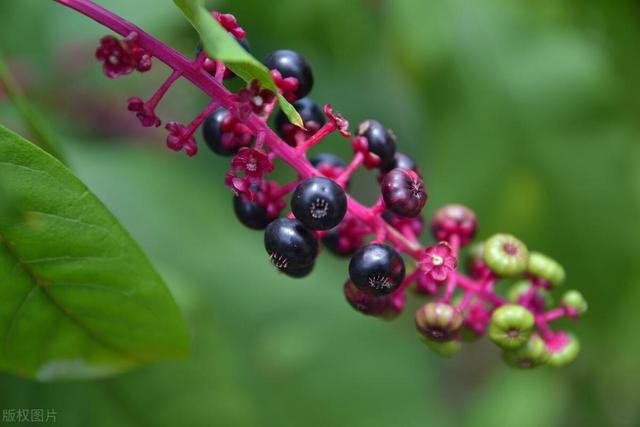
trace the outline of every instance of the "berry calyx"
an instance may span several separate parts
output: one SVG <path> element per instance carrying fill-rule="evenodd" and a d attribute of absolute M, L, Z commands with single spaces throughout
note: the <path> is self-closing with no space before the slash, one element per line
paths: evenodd
<path fill-rule="evenodd" d="M 311 265 L 317 256 L 318 252 L 318 243 L 313 233 L 309 230 L 298 220 L 286 218 L 281 218 L 275 220 L 268 225 L 265 231 L 264 240 L 265 248 L 274 266 L 283 272 L 302 269 Z"/>
<path fill-rule="evenodd" d="M 434 282 L 439 283 L 446 281 L 449 276 L 450 272 L 454 271 L 457 265 L 457 260 L 452 251 L 450 245 L 446 242 L 440 242 L 438 245 L 430 246 L 425 249 L 424 255 L 420 262 L 420 268 L 422 272 Z"/>
<path fill-rule="evenodd" d="M 460 311 L 452 305 L 441 302 L 430 302 L 421 307 L 416 313 L 415 318 L 416 329 L 428 340 L 439 342 L 445 342 L 454 339 L 463 324 L 464 319 Z"/>
<path fill-rule="evenodd" d="M 349 266 L 349 275 L 352 281 L 357 288 L 375 295 L 386 295 L 394 291 L 401 283 L 405 275 L 405 267 L 404 262 L 396 250 L 387 245 L 374 243 L 363 247 L 357 251 L 351 259 Z"/>
<path fill-rule="evenodd" d="M 378 160 L 378 167 L 382 170 L 389 169 L 394 159 L 396 148 L 395 138 L 392 133 L 387 130 L 381 123 L 375 120 L 367 120 L 359 124 L 357 131 L 357 136 L 361 136 L 366 140 L 368 153 L 375 155 Z"/>
<path fill-rule="evenodd" d="M 477 226 L 477 222 L 475 213 L 464 205 L 456 204 L 450 204 L 437 209 L 432 218 L 431 225 L 432 232 L 435 238 L 440 241 L 450 241 L 453 236 L 457 236 L 459 240 L 460 245 L 465 245 L 471 242 L 476 232 Z"/>
<path fill-rule="evenodd" d="M 529 259 L 527 271 L 531 276 L 545 280 L 551 287 L 557 287 L 565 280 L 565 272 L 563 267 L 557 262 L 551 258 L 541 253 L 532 251 L 529 255 Z"/>
<path fill-rule="evenodd" d="M 546 341 L 547 347 L 550 354 L 547 364 L 553 367 L 560 367 L 565 366 L 573 362 L 579 353 L 580 349 L 580 345 L 578 339 L 572 334 L 560 331 L 554 334 L 555 335 Z"/>
<path fill-rule="evenodd" d="M 292 50 L 283 49 L 277 50 L 268 55 L 263 62 L 270 70 L 277 70 L 283 78 L 293 77 L 298 81 L 298 87 L 294 94 L 297 99 L 305 97 L 312 89 L 314 80 L 312 72 L 309 65 L 302 55 Z"/>
<path fill-rule="evenodd" d="M 304 180 L 297 186 L 292 195 L 291 202 L 291 208 L 294 215 L 300 221 L 307 227 L 313 230 L 328 230 L 338 225 L 344 217 L 347 209 L 347 199 L 344 190 L 332 180 L 324 177 L 312 177 Z"/>
<path fill-rule="evenodd" d="M 519 347 L 526 343 L 530 336 L 535 322 L 533 314 L 525 308 L 519 305 L 511 304 L 507 304 L 498 308 L 492 313 L 488 334 L 492 341 L 501 347 L 507 349 L 514 349 Z"/>
<path fill-rule="evenodd" d="M 569 290 L 563 294 L 560 300 L 560 304 L 565 307 L 575 310 L 576 315 L 582 315 L 587 311 L 588 307 L 587 302 L 583 296 L 579 291 L 575 290 Z"/>
<path fill-rule="evenodd" d="M 513 277 L 522 274 L 527 268 L 529 258 L 529 254 L 525 244 L 513 236 L 508 234 L 496 234 L 488 239 L 484 244 L 483 253 L 483 259 L 487 266 L 497 275 L 503 277 Z"/>
<path fill-rule="evenodd" d="M 267 214 L 266 209 L 257 203 L 248 199 L 244 196 L 234 196 L 233 205 L 236 216 L 241 223 L 247 227 L 256 230 L 264 230 L 272 220 Z"/>
<path fill-rule="evenodd" d="M 387 208 L 393 212 L 399 215 L 410 218 L 419 215 L 427 200 L 427 195 L 424 184 L 420 176 L 411 170 L 396 168 L 387 173 L 382 180 L 381 187 L 382 195 Z"/>
<path fill-rule="evenodd" d="M 531 369 L 544 364 L 549 360 L 550 354 L 543 339 L 534 333 L 524 345 L 516 349 L 508 350 L 504 350 L 502 355 L 505 362 L 512 367 L 522 369 Z"/>

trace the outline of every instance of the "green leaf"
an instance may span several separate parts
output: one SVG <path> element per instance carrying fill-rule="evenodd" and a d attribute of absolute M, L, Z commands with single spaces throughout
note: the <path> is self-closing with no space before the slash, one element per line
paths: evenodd
<path fill-rule="evenodd" d="M 224 62 L 227 67 L 247 82 L 258 80 L 261 86 L 277 94 L 279 103 L 281 108 L 288 118 L 290 122 L 303 129 L 303 122 L 299 114 L 291 104 L 279 93 L 267 67 L 243 49 L 233 36 L 228 33 L 211 15 L 209 11 L 205 8 L 203 0 L 173 0 L 182 11 L 200 35 L 205 50 L 211 57 Z"/>
<path fill-rule="evenodd" d="M 100 377 L 158 359 L 179 357 L 187 352 L 186 330 L 179 312 L 168 290 L 141 250 L 126 231 L 90 190 L 56 159 L 0 125 L 0 206 L 10 207 L 0 210 L 0 369 L 40 380 Z"/>
<path fill-rule="evenodd" d="M 18 112 L 34 138 L 36 144 L 63 162 L 65 162 L 64 156 L 57 143 L 52 131 L 47 124 L 41 115 L 29 102 L 22 94 L 9 70 L 3 60 L 2 52 L 0 50 L 0 87 L 4 89 Z"/>

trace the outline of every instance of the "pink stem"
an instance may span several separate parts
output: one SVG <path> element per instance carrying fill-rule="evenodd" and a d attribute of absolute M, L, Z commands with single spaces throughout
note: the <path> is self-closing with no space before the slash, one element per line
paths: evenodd
<path fill-rule="evenodd" d="M 213 113 L 220 105 L 218 102 L 214 101 L 209 104 L 206 108 L 202 110 L 198 116 L 187 126 L 186 132 L 188 135 L 192 135 L 207 117 Z"/>
<path fill-rule="evenodd" d="M 355 171 L 362 163 L 364 159 L 364 156 L 361 152 L 357 152 L 349 164 L 341 174 L 336 180 L 338 184 L 344 187 L 346 183 L 351 177 Z"/>
<path fill-rule="evenodd" d="M 469 278 L 456 271 L 451 274 L 455 274 L 457 278 L 457 282 L 460 287 L 466 290 L 475 294 L 480 298 L 485 300 L 495 306 L 500 306 L 505 304 L 506 302 L 504 299 L 492 293 L 487 291 L 484 287 L 482 282 L 475 282 Z"/>
<path fill-rule="evenodd" d="M 545 322 L 550 322 L 558 319 L 567 315 L 567 310 L 563 307 L 560 307 L 553 309 L 544 313 L 538 315 L 536 316 Z"/>
<path fill-rule="evenodd" d="M 302 153 L 305 152 L 318 143 L 324 138 L 337 129 L 336 123 L 331 120 L 325 124 L 316 132 L 311 136 L 297 146 L 297 150 Z"/>
<path fill-rule="evenodd" d="M 221 83 L 223 82 L 226 69 L 226 67 L 224 63 L 220 61 L 215 61 L 215 77 L 214 75 L 215 80 Z"/>
<path fill-rule="evenodd" d="M 155 109 L 158 104 L 162 98 L 173 84 L 181 75 L 181 71 L 174 70 L 171 74 L 152 96 L 147 103 L 151 108 L 152 110 Z"/>

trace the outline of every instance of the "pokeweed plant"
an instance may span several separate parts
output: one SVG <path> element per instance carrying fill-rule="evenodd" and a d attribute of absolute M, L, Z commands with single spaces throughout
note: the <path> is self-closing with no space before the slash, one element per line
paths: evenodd
<path fill-rule="evenodd" d="M 553 309 L 550 293 L 565 281 L 564 267 L 550 257 L 529 250 L 524 243 L 510 234 L 496 234 L 481 242 L 471 244 L 477 230 L 476 214 L 459 203 L 438 208 L 428 224 L 438 244 L 425 247 L 418 241 L 425 227 L 421 213 L 429 196 L 419 168 L 411 158 L 397 151 L 395 134 L 376 120 L 364 120 L 352 132 L 348 121 L 328 104 L 321 107 L 308 97 L 314 85 L 313 70 L 301 54 L 290 50 L 276 50 L 260 62 L 251 55 L 245 32 L 232 14 L 208 11 L 201 0 L 174 0 L 201 36 L 195 58 L 187 58 L 129 22 L 89 0 L 56 0 L 107 27 L 117 34 L 103 37 L 95 54 L 108 78 L 149 71 L 156 60 L 173 70 L 164 83 L 147 100 L 136 96 L 129 98 L 128 107 L 145 127 L 158 127 L 163 123 L 154 110 L 176 80 L 185 78 L 211 98 L 210 102 L 190 123 L 166 122 L 167 148 L 194 156 L 198 151 L 195 133 L 201 127 L 203 140 L 214 153 L 232 158 L 224 183 L 233 191 L 233 208 L 238 219 L 249 228 L 264 231 L 264 245 L 269 259 L 279 272 L 298 279 L 311 273 L 321 245 L 338 256 L 350 258 L 343 294 L 354 309 L 366 315 L 392 320 L 402 312 L 409 291 L 431 299 L 415 313 L 415 324 L 420 337 L 429 348 L 446 357 L 456 354 L 463 343 L 486 335 L 503 350 L 503 358 L 509 365 L 523 369 L 546 365 L 557 367 L 573 362 L 579 351 L 578 339 L 567 331 L 551 329 L 550 323 L 565 316 L 577 320 L 588 308 L 583 296 L 576 290 L 566 291 Z M 350 196 L 350 178 L 359 167 L 379 171 L 380 199 L 372 206 L 365 206 Z M 335 132 L 350 142 L 354 155 L 348 163 L 328 152 L 307 158 L 307 151 Z M 269 178 L 277 158 L 296 171 L 297 179 L 283 184 Z M 247 85 L 234 93 L 224 82 L 239 76 Z M 459 269 L 461 248 L 469 246 L 464 272 Z M 508 290 L 499 293 L 497 283 L 507 280 Z M 267 123 L 274 114 L 273 129 Z M 290 213 L 285 213 L 289 197 Z"/>

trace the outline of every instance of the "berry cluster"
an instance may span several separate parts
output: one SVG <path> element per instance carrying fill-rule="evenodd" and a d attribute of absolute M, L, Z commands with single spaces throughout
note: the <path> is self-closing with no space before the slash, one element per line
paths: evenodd
<path fill-rule="evenodd" d="M 466 250 L 466 274 L 458 270 L 462 247 L 470 245 L 477 231 L 476 213 L 461 205 L 447 205 L 434 212 L 429 225 L 437 243 L 423 248 L 419 240 L 424 228 L 422 211 L 428 198 L 425 183 L 414 160 L 397 151 L 395 134 L 377 120 L 364 120 L 351 135 L 348 121 L 326 104 L 323 108 L 307 97 L 315 84 L 311 67 L 301 54 L 290 50 L 278 50 L 268 55 L 263 62 L 269 70 L 280 93 L 298 110 L 305 128 L 291 125 L 282 111 L 277 111 L 273 123 L 275 134 L 267 124 L 278 103 L 277 97 L 254 81 L 233 94 L 224 86 L 225 80 L 235 77 L 222 62 L 209 57 L 199 46 L 195 60 L 184 57 L 121 18 L 87 0 L 58 0 L 125 36 L 122 41 L 107 35 L 95 55 L 104 62 L 105 73 L 111 77 L 150 69 L 152 56 L 171 66 L 173 73 L 147 102 L 136 97 L 129 100 L 129 109 L 135 113 L 143 126 L 159 126 L 161 122 L 153 110 L 175 80 L 183 76 L 212 97 L 212 102 L 188 125 L 169 121 L 167 147 L 194 156 L 198 147 L 193 133 L 201 126 L 204 142 L 215 154 L 232 157 L 225 181 L 233 192 L 233 208 L 240 222 L 251 229 L 264 230 L 264 244 L 268 257 L 277 270 L 296 279 L 310 274 L 322 246 L 338 256 L 350 258 L 344 292 L 348 304 L 363 314 L 391 319 L 402 313 L 408 291 L 430 298 L 415 314 L 416 330 L 429 348 L 446 357 L 457 353 L 463 343 L 486 335 L 502 349 L 505 362 L 523 369 L 541 365 L 562 366 L 574 360 L 579 350 L 578 340 L 568 332 L 551 330 L 549 323 L 562 317 L 577 319 L 588 307 L 578 290 L 565 291 L 556 308 L 551 308 L 551 292 L 564 282 L 565 272 L 557 262 L 543 254 L 529 251 L 523 242 L 508 234 L 496 234 Z M 350 177 L 360 167 L 377 171 L 381 197 L 372 207 L 364 206 L 349 196 Z M 355 153 L 349 163 L 327 152 L 307 159 L 307 151 L 335 131 L 348 138 Z M 212 16 L 249 51 L 245 33 L 232 15 L 213 12 Z M 282 184 L 268 178 L 278 157 L 297 172 L 297 180 Z M 504 281 L 507 287 L 501 289 L 497 284 Z M 291 212 L 282 215 L 288 204 Z"/>

